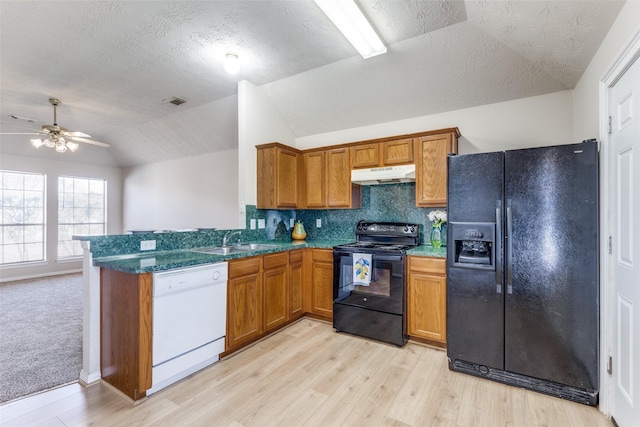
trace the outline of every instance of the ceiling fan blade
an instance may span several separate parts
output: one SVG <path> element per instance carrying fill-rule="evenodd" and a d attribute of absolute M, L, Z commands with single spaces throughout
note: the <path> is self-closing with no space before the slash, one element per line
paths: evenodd
<path fill-rule="evenodd" d="M 42 133 L 33 132 L 29 133 L 23 132 L 1 132 L 0 135 L 42 135 Z"/>
<path fill-rule="evenodd" d="M 3 126 L 8 126 L 20 129 L 30 130 L 31 131 L 39 133 L 40 134 L 47 133 L 49 132 L 45 132 L 41 129 L 36 129 L 18 125 L 11 123 L 4 122 L 0 122 L 0 125 Z"/>
<path fill-rule="evenodd" d="M 80 137 L 89 138 L 92 136 L 83 132 L 77 131 L 72 132 L 70 131 L 63 131 L 65 132 L 61 132 L 66 136 L 71 137 Z"/>
<path fill-rule="evenodd" d="M 111 146 L 110 144 L 93 140 L 87 139 L 86 138 L 71 136 L 73 137 L 68 137 L 71 139 L 75 141 L 81 142 L 98 146 L 107 148 Z"/>

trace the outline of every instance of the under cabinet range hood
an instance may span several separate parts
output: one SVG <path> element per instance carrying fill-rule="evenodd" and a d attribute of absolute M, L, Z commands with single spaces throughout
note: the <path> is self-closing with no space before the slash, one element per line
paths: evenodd
<path fill-rule="evenodd" d="M 351 179 L 352 183 L 362 185 L 369 185 L 392 184 L 400 183 L 415 182 L 415 164 L 408 164 L 410 165 L 389 166 L 366 169 L 354 169 L 351 173 Z"/>

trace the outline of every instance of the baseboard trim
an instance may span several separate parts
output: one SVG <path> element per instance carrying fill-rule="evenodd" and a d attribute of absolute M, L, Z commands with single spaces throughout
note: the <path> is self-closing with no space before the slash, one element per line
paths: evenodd
<path fill-rule="evenodd" d="M 88 374 L 83 368 L 80 372 L 80 375 L 79 380 L 80 384 L 86 387 L 94 385 L 100 382 L 101 378 L 101 372 L 99 371 L 91 373 Z"/>
<path fill-rule="evenodd" d="M 23 276 L 15 277 L 10 277 L 6 278 L 4 277 L 0 278 L 0 283 L 10 282 L 23 280 L 36 279 L 46 277 L 65 275 L 70 274 L 81 273 L 84 271 L 81 269 L 70 269 L 72 270 L 59 271 L 43 273 L 27 275 Z"/>

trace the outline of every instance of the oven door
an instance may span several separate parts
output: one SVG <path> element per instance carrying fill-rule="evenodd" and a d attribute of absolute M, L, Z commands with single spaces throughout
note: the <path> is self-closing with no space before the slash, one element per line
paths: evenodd
<path fill-rule="evenodd" d="M 400 315 L 404 314 L 404 295 L 405 291 L 404 270 L 404 254 L 386 254 L 372 253 L 370 282 L 366 285 L 356 284 L 353 279 L 354 261 L 353 253 L 338 250 L 334 250 L 334 303 Z"/>

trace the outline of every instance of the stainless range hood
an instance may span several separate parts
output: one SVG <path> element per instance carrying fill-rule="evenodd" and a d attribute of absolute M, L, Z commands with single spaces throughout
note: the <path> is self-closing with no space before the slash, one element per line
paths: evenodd
<path fill-rule="evenodd" d="M 356 169 L 351 171 L 351 179 L 352 183 L 362 185 L 369 185 L 390 184 L 411 182 L 415 182 L 415 164 L 409 164 L 411 165 L 406 165 L 382 167 L 367 169 Z"/>

